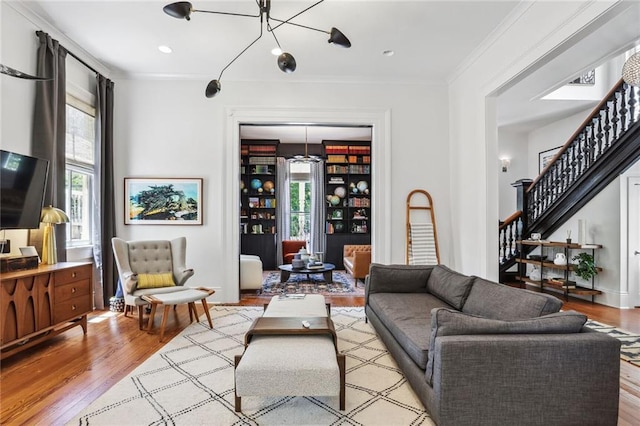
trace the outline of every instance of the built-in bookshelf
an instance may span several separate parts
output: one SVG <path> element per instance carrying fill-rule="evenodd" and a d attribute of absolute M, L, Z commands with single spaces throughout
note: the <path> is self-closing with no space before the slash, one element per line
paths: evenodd
<path fill-rule="evenodd" d="M 372 192 L 371 181 L 371 142 L 354 142 L 324 141 L 326 159 L 325 178 L 326 216 L 325 225 L 327 258 L 332 262 L 342 267 L 343 246 L 349 244 L 370 244 L 371 226 L 371 198 Z"/>
<path fill-rule="evenodd" d="M 275 269 L 275 236 L 277 231 L 276 222 L 276 154 L 278 141 L 243 141 L 241 145 L 240 174 L 240 185 L 241 197 L 240 218 L 241 252 L 245 254 L 252 254 L 260 256 L 264 268 Z"/>

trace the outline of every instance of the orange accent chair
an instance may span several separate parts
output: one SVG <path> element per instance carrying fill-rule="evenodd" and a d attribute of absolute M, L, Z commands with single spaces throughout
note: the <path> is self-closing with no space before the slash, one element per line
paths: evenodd
<path fill-rule="evenodd" d="M 294 240 L 282 240 L 282 246 L 283 258 L 284 264 L 291 264 L 294 257 L 299 251 L 302 248 L 306 247 L 306 241 Z"/>

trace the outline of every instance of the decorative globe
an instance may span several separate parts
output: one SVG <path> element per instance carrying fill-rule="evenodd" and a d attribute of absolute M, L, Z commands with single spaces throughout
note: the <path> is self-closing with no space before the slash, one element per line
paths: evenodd
<path fill-rule="evenodd" d="M 270 192 L 274 190 L 275 186 L 273 182 L 268 180 L 267 182 L 266 180 L 262 186 L 265 191 Z"/>
<path fill-rule="evenodd" d="M 343 198 L 346 196 L 347 192 L 345 187 L 343 186 L 339 186 L 334 189 L 334 194 L 339 197 L 342 198 Z"/>
<path fill-rule="evenodd" d="M 331 205 L 335 206 L 339 205 L 340 201 L 340 198 L 338 196 L 334 195 L 332 197 L 331 195 L 330 201 Z"/>
<path fill-rule="evenodd" d="M 359 181 L 356 186 L 359 191 L 362 192 L 363 192 L 368 189 L 368 183 L 365 181 Z"/>
<path fill-rule="evenodd" d="M 259 179 L 253 179 L 251 182 L 251 188 L 255 190 L 256 190 L 262 187 L 262 181 Z"/>

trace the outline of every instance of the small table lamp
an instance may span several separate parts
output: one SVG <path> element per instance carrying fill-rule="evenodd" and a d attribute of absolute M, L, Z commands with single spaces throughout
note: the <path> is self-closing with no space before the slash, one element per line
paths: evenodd
<path fill-rule="evenodd" d="M 69 219 L 66 213 L 60 209 L 56 208 L 50 206 L 42 208 L 40 222 L 45 223 L 43 238 L 42 261 L 43 264 L 57 264 L 57 256 L 55 234 L 54 224 L 65 223 L 69 222 Z"/>

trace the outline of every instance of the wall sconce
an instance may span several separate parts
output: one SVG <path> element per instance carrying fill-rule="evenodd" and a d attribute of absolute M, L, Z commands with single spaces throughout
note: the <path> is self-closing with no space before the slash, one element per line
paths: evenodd
<path fill-rule="evenodd" d="M 50 206 L 42 208 L 40 221 L 45 224 L 43 238 L 42 261 L 43 264 L 57 264 L 57 256 L 55 234 L 54 225 L 56 224 L 69 222 L 69 219 L 65 212 L 57 208 Z"/>
<path fill-rule="evenodd" d="M 510 159 L 506 158 L 502 158 L 501 160 L 500 158 L 501 164 L 501 168 L 502 172 L 507 172 L 510 164 Z"/>

